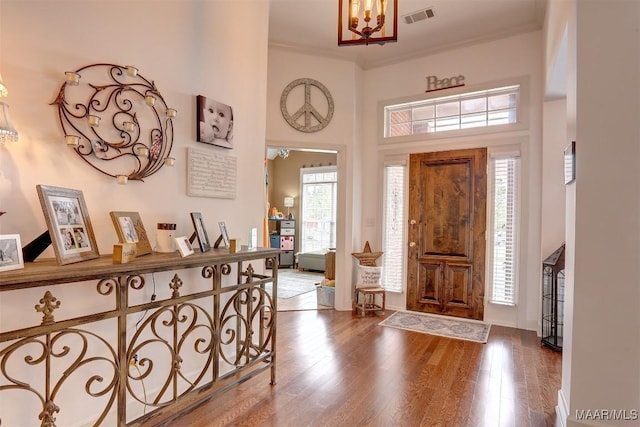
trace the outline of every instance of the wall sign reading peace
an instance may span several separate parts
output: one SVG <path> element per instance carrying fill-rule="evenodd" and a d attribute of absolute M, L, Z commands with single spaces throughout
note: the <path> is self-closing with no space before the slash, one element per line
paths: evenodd
<path fill-rule="evenodd" d="M 313 79 L 307 78 L 302 78 L 293 81 L 286 86 L 282 93 L 280 101 L 280 105 L 283 116 L 289 125 L 298 130 L 304 132 L 315 132 L 320 130 L 327 126 L 332 118 L 334 110 L 334 105 L 332 97 L 328 89 L 321 83 Z M 291 106 L 291 109 L 296 111 L 290 115 L 289 111 L 289 106 Z"/>

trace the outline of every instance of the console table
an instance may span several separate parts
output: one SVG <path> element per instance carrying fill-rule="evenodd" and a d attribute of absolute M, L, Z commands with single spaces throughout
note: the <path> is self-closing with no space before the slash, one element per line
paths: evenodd
<path fill-rule="evenodd" d="M 0 412 L 0 423 L 30 426 L 95 425 L 140 426 L 165 424 L 204 401 L 266 370 L 270 370 L 270 383 L 275 384 L 278 249 L 260 248 L 231 254 L 225 249 L 215 249 L 181 258 L 178 253 L 146 255 L 126 264 L 114 264 L 110 255 L 75 264 L 58 266 L 54 259 L 25 263 L 25 269 L 0 272 L 0 310 L 5 309 L 2 297 L 10 291 L 20 292 L 21 310 L 41 313 L 41 323 L 8 331 L 0 325 L 0 400 L 14 408 L 20 419 L 7 419 Z M 88 281 L 93 291 L 82 291 L 99 299 L 108 299 L 113 308 L 71 318 L 55 318 L 65 306 L 74 304 L 62 288 L 70 284 Z M 152 297 L 143 302 L 133 297 L 151 284 L 149 277 L 153 277 L 153 284 L 170 296 L 163 298 Z M 274 266 L 266 275 L 257 273 L 267 262 Z M 171 278 L 163 283 L 156 281 L 154 273 Z"/>

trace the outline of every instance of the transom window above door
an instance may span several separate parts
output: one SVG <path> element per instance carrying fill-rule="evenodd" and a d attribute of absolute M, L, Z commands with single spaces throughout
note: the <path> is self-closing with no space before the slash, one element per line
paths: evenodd
<path fill-rule="evenodd" d="M 384 106 L 384 137 L 386 138 L 474 128 L 516 123 L 520 89 L 520 85 L 509 86 L 455 95 L 393 105 Z"/>

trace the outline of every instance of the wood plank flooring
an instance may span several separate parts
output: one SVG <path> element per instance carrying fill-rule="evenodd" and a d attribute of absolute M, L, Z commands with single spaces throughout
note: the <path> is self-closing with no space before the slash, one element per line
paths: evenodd
<path fill-rule="evenodd" d="M 480 344 L 378 326 L 382 318 L 371 315 L 363 318 L 350 313 L 331 310 L 295 311 L 278 313 L 277 368 L 277 384 L 270 387 L 268 371 L 211 400 L 178 419 L 170 422 L 171 427 L 258 426 L 478 426 L 533 427 L 553 425 L 561 372 L 561 355 L 541 346 L 534 332 L 496 326 L 492 326 L 488 344 Z"/>

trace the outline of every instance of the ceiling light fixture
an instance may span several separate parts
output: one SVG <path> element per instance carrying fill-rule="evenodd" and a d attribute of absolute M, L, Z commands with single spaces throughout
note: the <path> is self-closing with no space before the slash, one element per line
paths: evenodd
<path fill-rule="evenodd" d="M 397 27 L 398 7 L 397 0 L 352 0 L 339 0 L 338 22 L 338 45 L 356 45 L 383 44 L 387 42 L 397 42 Z M 388 3 L 391 3 L 391 9 L 387 8 Z M 373 7 L 375 2 L 375 10 Z M 374 18 L 375 22 L 371 22 Z M 361 23 L 363 27 L 359 27 Z"/>
<path fill-rule="evenodd" d="M 289 156 L 290 152 L 290 150 L 285 148 L 280 148 L 282 149 L 279 149 L 277 154 L 283 159 L 285 159 Z"/>

